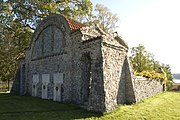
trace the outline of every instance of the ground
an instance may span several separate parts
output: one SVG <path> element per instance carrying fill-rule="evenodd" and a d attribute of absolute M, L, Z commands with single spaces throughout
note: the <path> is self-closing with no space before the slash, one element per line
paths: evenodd
<path fill-rule="evenodd" d="M 81 108 L 76 105 L 70 104 L 65 104 L 48 100 L 43 100 L 41 99 L 28 96 L 18 96 L 7 94 L 0 94 L 0 120 L 12 120 L 10 119 L 17 120 L 57 120 L 61 119 L 65 120 L 74 119 L 105 119 L 110 120 L 108 119 L 128 120 L 151 119 L 155 119 L 154 120 L 158 119 L 165 120 L 180 120 L 180 92 L 166 92 L 144 100 L 136 104 L 130 105 L 120 105 L 117 110 L 114 110 L 113 112 L 101 114 L 89 112 Z"/>

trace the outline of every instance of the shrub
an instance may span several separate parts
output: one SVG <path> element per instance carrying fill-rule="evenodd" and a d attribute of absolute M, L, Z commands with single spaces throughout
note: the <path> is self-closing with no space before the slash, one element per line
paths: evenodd
<path fill-rule="evenodd" d="M 148 78 L 150 78 L 158 80 L 160 79 L 161 80 L 165 80 L 164 77 L 165 76 L 161 73 L 158 73 L 154 71 L 144 71 L 140 72 L 135 72 L 135 75 L 138 76 L 142 76 Z"/>

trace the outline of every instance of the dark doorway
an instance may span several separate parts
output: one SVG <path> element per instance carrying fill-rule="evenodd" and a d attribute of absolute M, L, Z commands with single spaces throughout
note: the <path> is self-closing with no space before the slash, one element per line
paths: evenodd
<path fill-rule="evenodd" d="M 81 61 L 82 59 L 82 64 L 81 68 L 82 72 L 82 77 L 81 92 L 82 104 L 87 105 L 88 103 L 90 91 L 90 87 L 91 75 L 91 60 L 90 53 L 87 53 L 83 54 Z"/>
<path fill-rule="evenodd" d="M 166 86 L 167 85 L 163 84 L 163 91 L 166 91 Z"/>

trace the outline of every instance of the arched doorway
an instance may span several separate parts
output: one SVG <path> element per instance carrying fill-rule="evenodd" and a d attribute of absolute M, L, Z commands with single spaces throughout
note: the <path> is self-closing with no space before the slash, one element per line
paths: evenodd
<path fill-rule="evenodd" d="M 82 61 L 81 65 L 81 69 L 82 73 L 81 74 L 82 79 L 81 83 L 82 81 L 81 86 L 81 96 L 82 104 L 87 105 L 88 105 L 89 95 L 90 95 L 91 81 L 91 76 L 92 78 L 91 73 L 91 59 L 89 51 L 88 53 L 83 54 L 81 60 Z"/>

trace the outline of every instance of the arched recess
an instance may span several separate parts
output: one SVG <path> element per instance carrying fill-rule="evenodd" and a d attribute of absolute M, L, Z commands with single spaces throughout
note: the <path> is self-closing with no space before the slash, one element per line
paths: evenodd
<path fill-rule="evenodd" d="M 43 43 L 39 41 L 39 43 L 38 42 L 37 43 L 38 39 L 42 39 L 44 38 L 40 38 L 44 36 L 40 34 L 45 30 L 43 29 L 45 29 L 49 26 L 56 26 L 56 28 L 62 32 L 63 36 L 64 42 L 63 44 L 65 45 L 65 41 L 64 37 L 65 38 L 68 36 L 66 35 L 70 35 L 71 31 L 69 24 L 67 20 L 63 15 L 57 14 L 52 14 L 42 20 L 34 32 L 30 45 L 29 49 L 30 53 L 31 53 L 29 58 L 34 59 L 42 58 L 43 56 L 39 53 L 43 53 L 42 52 L 41 50 L 36 52 L 37 53 L 32 52 L 35 50 L 33 49 L 38 49 L 38 44 L 42 44 L 43 44 Z M 37 54 L 34 56 L 38 56 L 38 58 L 33 56 L 35 54 Z M 56 49 L 58 45 L 56 43 Z M 53 53 L 57 53 L 56 51 Z M 48 34 L 50 34 L 49 32 Z"/>
<path fill-rule="evenodd" d="M 37 38 L 34 42 L 34 44 L 32 48 L 32 57 L 30 58 L 34 59 L 37 59 L 53 55 L 61 52 L 63 49 L 65 45 L 65 39 L 64 35 L 65 36 L 63 31 L 57 26 L 53 24 L 52 24 L 48 26 L 43 29 L 39 34 Z"/>
<path fill-rule="evenodd" d="M 81 96 L 82 104 L 87 105 L 88 105 L 89 98 L 91 86 L 91 82 L 92 78 L 91 73 L 91 59 L 89 51 L 88 53 L 84 53 L 81 58 L 81 63 L 82 61 L 81 66 L 81 73 L 82 71 L 81 76 L 82 80 L 81 83 L 82 81 L 81 86 Z"/>

